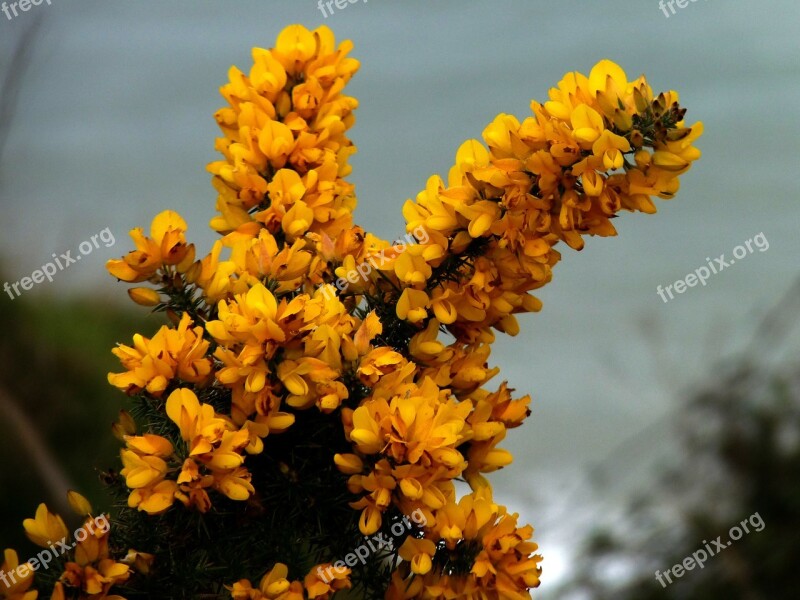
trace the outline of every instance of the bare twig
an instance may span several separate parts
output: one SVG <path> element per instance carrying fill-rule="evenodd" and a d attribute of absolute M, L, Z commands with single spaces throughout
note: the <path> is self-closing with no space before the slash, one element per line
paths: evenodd
<path fill-rule="evenodd" d="M 66 492 L 72 488 L 63 470 L 42 438 L 37 427 L 12 398 L 4 388 L 0 387 L 0 414 L 5 422 L 8 430 L 16 433 L 19 442 L 25 451 L 21 454 L 30 457 L 51 497 L 51 502 L 55 505 L 55 509 L 62 513 L 68 513 L 70 509 L 66 501 Z"/>

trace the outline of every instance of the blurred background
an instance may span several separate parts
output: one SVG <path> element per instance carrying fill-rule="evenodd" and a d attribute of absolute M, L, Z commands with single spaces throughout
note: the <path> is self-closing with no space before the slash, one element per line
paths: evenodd
<path fill-rule="evenodd" d="M 658 215 L 625 215 L 615 222 L 620 237 L 590 240 L 581 254 L 565 248 L 552 284 L 540 291 L 544 311 L 521 318 L 522 334 L 497 342 L 492 359 L 517 392 L 533 395 L 533 416 L 507 440 L 516 463 L 495 475 L 496 498 L 534 525 L 545 561 L 540 598 L 793 598 L 800 579 L 792 565 L 800 556 L 800 410 L 798 212 L 797 158 L 800 135 L 800 6 L 790 0 L 693 2 L 666 17 L 657 0 L 586 2 L 360 0 L 324 17 L 314 0 L 213 2 L 209 0 L 51 2 L 8 19 L 0 12 L 0 283 L 13 283 L 108 227 L 115 244 L 101 244 L 77 262 L 16 298 L 0 292 L 0 547 L 26 548 L 20 522 L 43 500 L 58 508 L 67 487 L 80 487 L 102 507 L 99 472 L 118 463 L 109 427 L 126 400 L 104 381 L 116 362 L 109 350 L 117 342 L 128 342 L 134 332 L 153 333 L 161 321 L 130 306 L 124 289 L 104 272 L 104 262 L 131 249 L 127 232 L 168 207 L 183 214 L 199 253 L 207 252 L 215 236 L 207 227 L 216 200 L 204 166 L 215 157 L 217 91 L 232 64 L 249 69 L 251 46 L 270 46 L 285 24 L 329 25 L 340 39 L 351 38 L 363 66 L 348 90 L 361 102 L 352 136 L 360 151 L 352 160 L 359 201 L 357 222 L 389 240 L 404 234 L 401 206 L 434 173 L 446 174 L 461 141 L 477 136 L 499 111 L 526 117 L 532 97 L 542 101 L 567 70 L 587 73 L 599 58 L 612 58 L 633 78 L 644 72 L 655 90 L 679 89 L 689 122 L 704 121 L 703 157 L 683 179 L 678 199 L 658 203 Z M 750 535 L 665 589 L 653 577 L 757 511 L 767 526 Z M 761 232 L 770 245 L 665 304 L 655 287 L 666 286 Z"/>

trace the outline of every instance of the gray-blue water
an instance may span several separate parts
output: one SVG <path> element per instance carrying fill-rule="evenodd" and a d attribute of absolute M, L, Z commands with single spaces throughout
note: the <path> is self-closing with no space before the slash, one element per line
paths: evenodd
<path fill-rule="evenodd" d="M 0 249 L 8 276 L 18 279 L 108 226 L 117 245 L 99 249 L 28 294 L 73 294 L 87 291 L 124 300 L 124 285 L 113 285 L 101 267 L 106 259 L 129 250 L 126 232 L 168 206 L 186 216 L 194 243 L 206 250 L 215 237 L 206 227 L 216 199 L 203 166 L 215 158 L 213 112 L 222 104 L 217 92 L 231 63 L 248 68 L 250 46 L 269 46 L 282 26 L 296 21 L 312 27 L 326 22 L 340 38 L 351 38 L 363 67 L 349 89 L 362 102 L 352 136 L 360 148 L 354 162 L 360 224 L 392 240 L 404 232 L 400 206 L 421 189 L 430 173 L 446 173 L 458 144 L 479 134 L 498 111 L 526 116 L 530 98 L 543 98 L 567 70 L 587 71 L 603 56 L 620 63 L 632 77 L 645 72 L 655 89 L 679 89 L 690 122 L 704 120 L 706 132 L 699 145 L 705 156 L 685 178 L 678 199 L 660 203 L 657 216 L 625 215 L 617 221 L 620 238 L 592 240 L 581 254 L 566 250 L 553 282 L 541 292 L 544 312 L 522 318 L 523 334 L 498 342 L 493 358 L 516 389 L 533 394 L 533 417 L 508 440 L 517 462 L 495 478 L 498 497 L 537 526 L 545 555 L 545 588 L 568 566 L 564 558 L 572 548 L 575 516 L 598 509 L 597 499 L 580 492 L 587 473 L 600 464 L 624 464 L 632 475 L 619 481 L 626 488 L 647 475 L 634 469 L 646 459 L 668 451 L 671 434 L 663 417 L 675 407 L 677 393 L 710 373 L 714 361 L 739 349 L 757 320 L 798 275 L 798 140 L 800 136 L 800 7 L 793 1 L 700 0 L 666 18 L 655 0 L 557 1 L 358 1 L 324 19 L 314 0 L 213 2 L 206 0 L 73 2 L 52 0 L 10 21 L 0 14 L 0 60 L 7 65 L 11 44 L 37 12 L 44 17 L 0 169 Z M 763 231 L 770 249 L 750 255 L 712 279 L 664 304 L 655 287 L 669 284 Z"/>

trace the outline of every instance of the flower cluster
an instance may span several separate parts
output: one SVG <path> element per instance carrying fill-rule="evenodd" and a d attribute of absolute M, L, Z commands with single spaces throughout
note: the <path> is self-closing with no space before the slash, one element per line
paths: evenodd
<path fill-rule="evenodd" d="M 655 212 L 650 196 L 673 197 L 680 177 L 700 154 L 692 144 L 702 132 L 701 125 L 686 126 L 676 92 L 655 95 L 643 77 L 632 81 L 611 61 L 600 61 L 588 75 L 569 73 L 524 122 L 502 113 L 483 131 L 484 144 L 474 139 L 461 145 L 446 183 L 436 175 L 403 209 L 408 233 L 404 242 L 383 240 L 352 223 L 355 189 L 346 179 L 354 144 L 346 137 L 357 102 L 342 91 L 359 66 L 347 41 L 337 46 L 330 29 L 285 28 L 273 49 L 255 49 L 248 75 L 233 67 L 221 92 L 228 104 L 215 115 L 223 136 L 215 144 L 223 159 L 208 165 L 218 197 L 212 227 L 221 237 L 201 259 L 186 239 L 186 221 L 169 209 L 153 218 L 149 236 L 134 228 L 135 251 L 106 265 L 111 275 L 128 283 L 150 283 L 130 290 L 132 300 L 170 318 L 150 339 L 139 334 L 113 351 L 123 366 L 108 382 L 130 396 L 135 409 L 123 413 L 113 431 L 123 444 L 121 472 L 107 475 L 120 492 L 124 545 L 144 548 L 115 562 L 103 536 L 79 544 L 52 597 L 106 597 L 110 587 L 125 582 L 135 590 L 172 585 L 170 597 L 227 592 L 236 600 L 326 600 L 345 588 L 391 599 L 474 598 L 524 600 L 539 583 L 540 567 L 532 526 L 517 526 L 517 516 L 494 502 L 487 474 L 512 464 L 512 455 L 500 445 L 530 415 L 530 396 L 517 397 L 506 382 L 487 386 L 500 370 L 488 364 L 495 330 L 514 335 L 520 330 L 515 315 L 542 308 L 531 292 L 550 281 L 559 243 L 581 250 L 584 235 L 615 235 L 612 219 L 621 211 Z M 318 575 L 366 536 L 380 537 L 405 514 L 422 514 L 425 525 L 358 565 L 348 563 L 331 581 Z M 39 540 L 63 534 L 57 519 L 44 512 L 28 530 Z M 6 596 L 34 600 L 30 579 L 20 579 Z M 465 480 L 473 491 L 459 498 L 455 480 Z M 18 556 L 7 551 L 6 565 L 16 568 Z M 185 567 L 189 552 L 198 565 Z"/>
<path fill-rule="evenodd" d="M 254 588 L 248 580 L 242 580 L 229 587 L 233 600 L 329 600 L 338 590 L 349 589 L 353 586 L 349 579 L 350 569 L 345 569 L 335 573 L 329 582 L 322 580 L 317 573 L 322 569 L 329 568 L 329 564 L 317 565 L 307 574 L 303 581 L 288 581 L 288 569 L 285 564 L 277 563 L 271 570 L 264 575 L 258 588 Z"/>
<path fill-rule="evenodd" d="M 209 404 L 201 404 L 192 390 L 181 387 L 172 392 L 165 405 L 166 414 L 179 430 L 182 443 L 177 452 L 169 440 L 159 435 L 123 436 L 127 447 L 120 452 L 124 467 L 121 472 L 132 492 L 127 505 L 152 514 L 162 513 L 170 507 L 175 499 L 202 512 L 208 511 L 212 504 L 205 489 L 214 488 L 232 500 L 247 500 L 255 490 L 250 483 L 251 475 L 243 465 L 244 451 L 252 448 L 250 431 L 246 428 L 239 428 L 227 417 L 217 414 Z M 166 479 L 167 473 L 174 470 L 168 461 L 181 461 L 177 480 Z"/>
<path fill-rule="evenodd" d="M 173 211 L 164 211 L 152 224 L 150 237 L 145 236 L 141 228 L 135 228 L 129 233 L 137 248 L 122 258 L 109 261 L 106 268 L 114 277 L 127 282 L 141 282 L 149 280 L 155 276 L 160 269 L 167 268 L 183 274 L 196 258 L 194 245 L 186 243 L 185 234 L 187 226 L 182 217 Z"/>
<path fill-rule="evenodd" d="M 508 515 L 504 507 L 493 503 L 490 489 L 484 486 L 480 491 L 464 496 L 458 503 L 451 501 L 436 512 L 436 525 L 421 539 L 408 537 L 398 553 L 404 562 L 393 574 L 392 583 L 386 595 L 387 600 L 401 600 L 413 598 L 431 599 L 496 597 L 511 600 L 523 600 L 530 597 L 525 590 L 538 587 L 541 557 L 533 554 L 539 548 L 530 539 L 534 530 L 530 526 L 516 527 L 517 515 Z"/>
<path fill-rule="evenodd" d="M 13 549 L 7 549 L 1 571 L 4 582 L 10 577 L 13 581 L 10 585 L 0 586 L 0 597 L 12 600 L 36 600 L 39 596 L 38 591 L 30 589 L 34 581 L 34 571 L 49 569 L 51 564 L 63 569 L 52 589 L 51 600 L 64 600 L 71 598 L 82 600 L 125 600 L 122 596 L 110 593 L 112 588 L 121 586 L 130 578 L 132 570 L 126 559 L 131 556 L 138 555 L 137 567 L 146 572 L 152 562 L 152 556 L 132 551 L 125 559 L 118 561 L 111 557 L 109 542 L 111 526 L 106 515 L 92 516 L 92 507 L 86 499 L 76 492 L 70 491 L 68 495 L 69 504 L 77 514 L 83 518 L 83 525 L 74 532 L 74 543 L 69 543 L 70 535 L 63 518 L 53 513 L 43 504 L 39 505 L 34 518 L 26 519 L 23 524 L 26 534 L 31 541 L 44 550 L 24 565 L 20 565 L 17 554 Z"/>
<path fill-rule="evenodd" d="M 247 75 L 234 67 L 229 72 L 230 82 L 220 90 L 229 104 L 215 115 L 223 135 L 215 145 L 225 158 L 208 166 L 218 195 L 217 209 L 220 214 L 210 224 L 216 230 L 225 234 L 252 222 L 260 223 L 271 232 L 292 241 L 310 231 L 324 232 L 333 238 L 349 227 L 355 203 L 353 186 L 342 179 L 351 171 L 347 161 L 356 148 L 345 134 L 355 121 L 352 112 L 357 106 L 356 99 L 340 94 L 359 66 L 358 61 L 347 57 L 353 43 L 348 41 L 336 46 L 333 33 L 325 26 L 311 32 L 299 25 L 292 25 L 279 34 L 274 50 L 253 49 L 253 67 Z"/>
<path fill-rule="evenodd" d="M 341 380 L 344 362 L 353 345 L 352 336 L 357 323 L 337 297 L 320 289 L 312 296 L 302 294 L 279 300 L 262 284 L 256 283 L 246 294 L 236 295 L 230 303 L 222 299 L 218 304 L 218 319 L 207 323 L 206 328 L 218 345 L 215 356 L 224 367 L 217 372 L 219 382 L 232 389 L 234 419 L 241 421 L 257 413 L 256 423 L 269 428 L 271 424 L 281 431 L 293 422 L 291 416 L 278 411 L 284 396 L 287 405 L 302 410 L 316 404 L 324 412 L 335 410 L 348 395 L 348 390 Z M 270 363 L 278 367 L 272 370 Z"/>
<path fill-rule="evenodd" d="M 432 241 L 418 251 L 410 277 L 408 265 L 398 261 L 393 270 L 405 288 L 400 317 L 418 323 L 432 314 L 456 335 L 472 340 L 489 338 L 489 326 L 513 334 L 519 330 L 513 314 L 539 310 L 540 302 L 528 293 L 548 283 L 561 254 L 553 248 L 560 240 L 580 251 L 585 235 L 611 236 L 617 233 L 611 221 L 620 211 L 656 212 L 651 196 L 669 199 L 678 191 L 679 178 L 701 154 L 692 144 L 702 134 L 702 123 L 687 127 L 676 91 L 655 95 L 643 76 L 631 82 L 621 68 L 607 59 L 596 64 L 589 76 L 570 72 L 550 93 L 550 102 L 531 102 L 532 115 L 521 122 L 512 115 L 501 114 L 482 132 L 485 144 L 471 139 L 460 147 L 446 183 L 435 175 L 414 201 L 409 200 L 403 208 L 408 230 L 425 227 Z M 449 278 L 445 273 L 453 262 L 460 263 Z"/>
<path fill-rule="evenodd" d="M 188 313 L 184 313 L 176 329 L 164 326 L 150 339 L 138 334 L 134 334 L 133 347 L 120 345 L 112 351 L 119 359 L 126 372 L 109 374 L 108 379 L 110 384 L 127 393 L 136 394 L 144 390 L 156 397 L 160 397 L 172 380 L 178 379 L 186 383 L 202 383 L 211 373 L 211 361 L 206 356 L 209 349 L 209 342 L 204 339 L 203 327 L 191 327 L 193 323 Z"/>

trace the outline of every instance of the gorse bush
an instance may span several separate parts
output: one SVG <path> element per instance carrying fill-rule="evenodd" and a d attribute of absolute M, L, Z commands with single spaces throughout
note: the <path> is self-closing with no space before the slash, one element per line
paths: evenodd
<path fill-rule="evenodd" d="M 170 210 L 155 216 L 148 236 L 138 227 L 131 232 L 136 249 L 107 267 L 121 281 L 153 285 L 129 289 L 133 301 L 166 313 L 171 321 L 149 338 L 140 335 L 114 350 L 123 367 L 108 380 L 136 402 L 115 426 L 123 468 L 105 476 L 118 502 L 108 531 L 96 531 L 36 575 L 36 585 L 54 598 L 212 598 L 300 600 L 306 598 L 528 598 L 541 573 L 532 530 L 495 501 L 486 474 L 509 465 L 513 457 L 499 445 L 529 415 L 529 396 L 516 396 L 506 383 L 486 387 L 499 370 L 487 364 L 495 331 L 518 334 L 516 315 L 541 309 L 531 292 L 550 281 L 560 242 L 580 250 L 585 235 L 615 235 L 612 220 L 620 210 L 655 212 L 650 196 L 673 197 L 680 176 L 700 154 L 692 145 L 702 126 L 687 127 L 675 91 L 655 96 L 643 77 L 631 82 L 619 66 L 603 60 L 587 76 L 570 72 L 524 122 L 502 113 L 483 132 L 484 143 L 472 139 L 461 146 L 446 183 L 436 175 L 403 209 L 408 235 L 398 243 L 383 240 L 352 223 L 356 201 L 348 161 L 356 149 L 347 136 L 358 101 L 342 92 L 360 64 L 325 26 L 312 31 L 295 24 L 282 31 L 273 50 L 255 49 L 248 75 L 233 67 L 221 92 L 228 104 L 215 115 L 223 134 L 215 144 L 223 159 L 208 166 L 218 197 L 211 227 L 222 235 L 207 256 L 197 260 L 182 217 Z M 40 545 L 67 536 L 63 521 L 42 505 L 24 529 Z M 36 599 L 31 572 L 0 592 L 11 598 Z M 89 521 L 94 513 L 86 500 L 73 493 L 73 506 Z M 457 498 L 454 480 L 466 481 L 472 492 Z M 9 573 L 20 560 L 9 550 L 3 568 Z"/>

